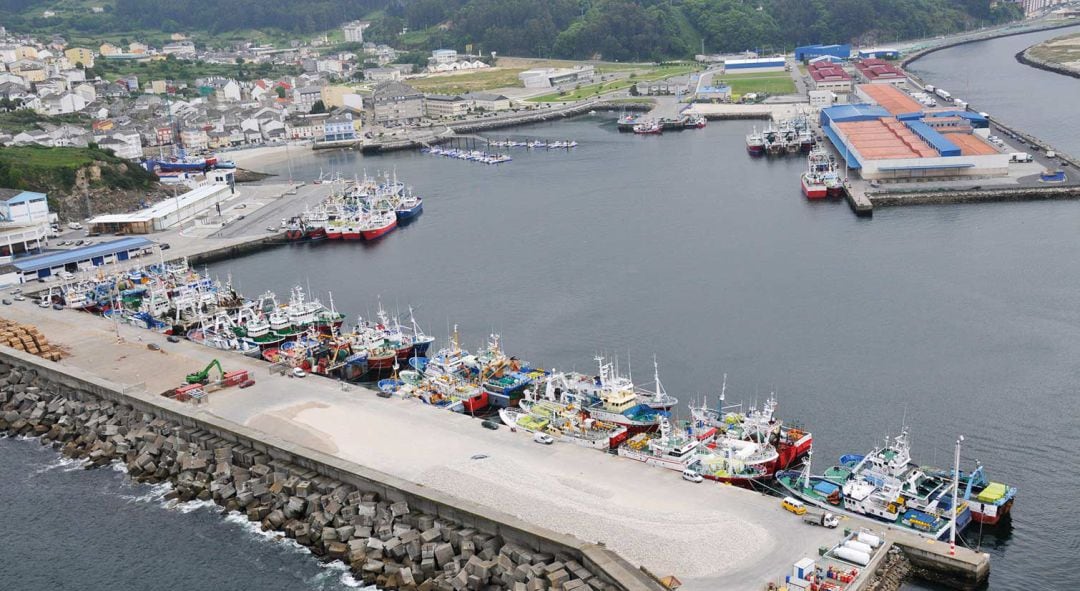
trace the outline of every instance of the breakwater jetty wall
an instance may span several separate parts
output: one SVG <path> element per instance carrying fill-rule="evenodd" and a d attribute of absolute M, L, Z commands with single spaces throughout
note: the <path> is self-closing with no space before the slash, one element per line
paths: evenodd
<path fill-rule="evenodd" d="M 281 232 L 275 234 L 200 251 L 187 256 L 190 265 L 208 264 L 214 262 L 225 260 L 289 243 Z"/>
<path fill-rule="evenodd" d="M 1042 31 L 1060 29 L 1079 26 L 1074 20 L 1065 22 L 1049 22 L 1036 26 L 1012 29 L 1008 28 L 996 30 L 982 36 L 968 37 L 961 37 L 954 40 L 913 52 L 905 56 L 900 63 L 901 68 L 907 69 L 908 65 L 922 57 L 949 48 L 998 38 L 1022 35 Z"/>
<path fill-rule="evenodd" d="M 867 193 L 866 198 L 876 207 L 911 205 L 975 203 L 1046 200 L 1063 200 L 1080 199 L 1080 186 L 1042 186 L 1040 187 L 1011 187 L 998 189 L 960 190 L 930 190 L 924 191 Z"/>
<path fill-rule="evenodd" d="M 1025 49 L 1015 54 L 1015 59 L 1020 63 L 1028 66 L 1047 71 L 1076 78 L 1080 78 L 1080 70 L 1069 68 L 1057 63 L 1039 59 L 1029 53 L 1033 46 Z"/>
<path fill-rule="evenodd" d="M 515 591 L 657 591 L 663 588 L 656 581 L 602 546 L 551 531 L 416 484 L 223 420 L 199 409 L 171 403 L 137 387 L 127 389 L 79 369 L 44 360 L 6 347 L 0 347 L 0 433 L 34 437 L 93 468 L 121 461 L 134 481 L 173 484 L 167 498 L 179 501 L 212 500 L 229 511 L 239 511 L 268 531 L 277 531 L 308 548 L 313 554 L 349 564 L 355 575 L 383 589 L 456 591 L 503 588 Z"/>

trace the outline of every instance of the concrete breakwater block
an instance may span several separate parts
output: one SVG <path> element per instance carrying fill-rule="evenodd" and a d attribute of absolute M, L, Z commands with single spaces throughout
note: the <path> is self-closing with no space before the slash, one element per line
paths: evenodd
<path fill-rule="evenodd" d="M 101 399 L 91 393 L 49 382 L 32 369 L 0 363 L 0 433 L 35 436 L 70 458 L 89 459 L 88 469 L 120 461 L 126 468 L 129 477 L 138 482 L 172 484 L 167 498 L 177 501 L 211 500 L 229 511 L 238 511 L 267 531 L 279 532 L 307 547 L 313 554 L 348 564 L 355 575 L 383 589 L 418 591 L 511 590 L 515 591 L 612 590 L 617 588 L 572 559 L 505 542 L 499 535 L 419 511 L 400 500 L 391 501 L 301 467 L 199 429 L 137 410 L 123 402 Z"/>

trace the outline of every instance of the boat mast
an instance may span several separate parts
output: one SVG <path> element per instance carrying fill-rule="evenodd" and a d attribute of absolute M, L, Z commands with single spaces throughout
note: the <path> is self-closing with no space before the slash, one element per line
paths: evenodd
<path fill-rule="evenodd" d="M 956 442 L 952 494 L 951 519 L 950 544 L 950 555 L 955 556 L 956 521 L 957 509 L 957 502 L 959 478 L 959 472 L 960 452 L 961 444 L 964 440 L 963 435 L 960 435 Z"/>

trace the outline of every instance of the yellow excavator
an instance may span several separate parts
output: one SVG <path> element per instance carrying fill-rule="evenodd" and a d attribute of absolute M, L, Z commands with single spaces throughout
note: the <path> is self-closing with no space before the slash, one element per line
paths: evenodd
<path fill-rule="evenodd" d="M 189 384 L 208 383 L 211 370 L 215 368 L 217 369 L 219 379 L 222 379 L 225 373 L 222 368 L 220 363 L 217 359 L 213 359 L 203 370 L 186 375 L 186 382 Z"/>

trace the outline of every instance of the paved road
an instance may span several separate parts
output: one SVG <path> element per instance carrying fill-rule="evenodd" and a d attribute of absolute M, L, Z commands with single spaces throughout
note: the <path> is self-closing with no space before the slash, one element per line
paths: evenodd
<path fill-rule="evenodd" d="M 240 186 L 240 202 L 248 206 L 237 210 L 234 204 L 226 213 L 227 219 L 232 219 L 223 227 L 209 236 L 213 238 L 231 238 L 245 236 L 268 235 L 270 227 L 280 231 L 281 220 L 290 218 L 325 199 L 329 195 L 331 186 L 327 184 L 312 184 L 299 187 L 294 194 L 287 194 L 288 186 L 280 184 L 266 185 L 251 184 Z M 241 221 L 235 218 L 241 215 L 245 216 Z"/>

